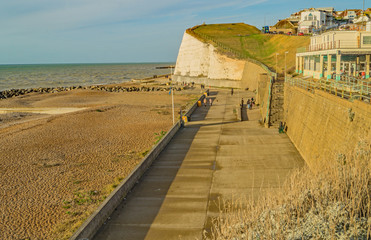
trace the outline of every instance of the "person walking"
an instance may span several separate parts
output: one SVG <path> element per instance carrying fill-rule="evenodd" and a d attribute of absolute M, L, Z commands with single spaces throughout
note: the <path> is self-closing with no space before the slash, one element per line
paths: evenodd
<path fill-rule="evenodd" d="M 250 109 L 251 109 L 251 103 L 249 98 L 247 101 L 247 108 Z"/>
<path fill-rule="evenodd" d="M 184 122 L 183 117 L 182 110 L 181 107 L 179 112 L 180 120 L 180 126 L 183 127 L 184 127 Z"/>
<path fill-rule="evenodd" d="M 233 96 L 233 88 L 231 88 L 231 96 Z"/>
<path fill-rule="evenodd" d="M 211 107 L 212 105 L 212 100 L 213 99 L 209 98 L 209 103 Z"/>
<path fill-rule="evenodd" d="M 206 96 L 203 101 L 204 105 L 205 108 L 207 104 L 207 101 Z"/>
<path fill-rule="evenodd" d="M 244 104 L 244 101 L 242 97 L 241 102 L 241 106 L 240 104 L 241 108 L 243 108 Z"/>

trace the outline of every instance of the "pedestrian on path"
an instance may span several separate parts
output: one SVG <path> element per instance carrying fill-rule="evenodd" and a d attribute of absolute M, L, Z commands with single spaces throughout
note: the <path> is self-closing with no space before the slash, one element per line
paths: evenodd
<path fill-rule="evenodd" d="M 207 104 L 206 96 L 203 101 L 204 105 L 205 108 Z"/>
<path fill-rule="evenodd" d="M 251 102 L 249 98 L 247 101 L 247 108 L 251 110 Z"/>
<path fill-rule="evenodd" d="M 211 107 L 212 105 L 212 100 L 213 99 L 209 98 L 209 103 Z"/>
<path fill-rule="evenodd" d="M 233 88 L 231 88 L 231 96 L 233 96 Z"/>
<path fill-rule="evenodd" d="M 180 126 L 183 127 L 184 125 L 183 116 L 182 112 L 182 108 L 181 107 L 179 112 L 180 118 Z"/>
<path fill-rule="evenodd" d="M 244 104 L 244 101 L 242 97 L 241 102 L 241 106 L 240 104 L 241 108 L 243 108 Z"/>

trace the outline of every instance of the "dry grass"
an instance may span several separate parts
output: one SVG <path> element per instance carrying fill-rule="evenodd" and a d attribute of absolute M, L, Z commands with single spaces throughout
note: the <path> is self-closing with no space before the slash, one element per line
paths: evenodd
<path fill-rule="evenodd" d="M 278 66 L 278 72 L 283 72 L 285 65 L 285 52 L 288 51 L 286 58 L 287 69 L 292 73 L 295 68 L 295 57 L 297 48 L 309 46 L 310 38 L 306 36 L 292 36 L 277 34 L 262 34 L 256 27 L 242 23 L 234 23 L 232 24 L 222 24 L 200 25 L 187 30 L 188 33 L 206 43 L 208 41 L 204 39 L 200 39 L 199 34 L 205 35 L 242 54 L 263 63 L 272 69 L 275 69 L 276 65 L 276 53 L 280 53 L 277 58 Z"/>
<path fill-rule="evenodd" d="M 268 192 L 256 201 L 239 199 L 238 201 L 224 202 L 220 203 L 224 209 L 220 211 L 219 217 L 213 219 L 213 228 L 208 238 L 217 239 L 371 239 L 371 198 L 371 160 L 371 149 L 369 141 L 361 141 L 353 152 L 345 155 L 340 153 L 337 157 L 337 165 L 319 170 L 312 171 L 308 169 L 298 170 L 281 189 Z"/>

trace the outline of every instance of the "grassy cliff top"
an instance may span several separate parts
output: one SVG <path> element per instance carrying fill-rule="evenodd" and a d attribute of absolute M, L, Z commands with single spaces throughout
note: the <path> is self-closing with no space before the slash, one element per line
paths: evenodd
<path fill-rule="evenodd" d="M 244 59 L 249 58 L 257 60 L 265 64 L 271 69 L 276 69 L 276 53 L 278 53 L 278 72 L 283 72 L 285 65 L 285 52 L 288 51 L 286 63 L 288 71 L 293 72 L 295 68 L 295 61 L 296 49 L 300 47 L 304 47 L 308 46 L 310 42 L 310 38 L 306 36 L 292 36 L 277 34 L 263 34 L 260 30 L 253 26 L 242 23 L 233 23 L 229 24 L 222 24 L 200 25 L 186 30 L 186 32 L 191 35 L 204 42 L 210 43 L 217 47 L 218 50 L 230 57 Z"/>

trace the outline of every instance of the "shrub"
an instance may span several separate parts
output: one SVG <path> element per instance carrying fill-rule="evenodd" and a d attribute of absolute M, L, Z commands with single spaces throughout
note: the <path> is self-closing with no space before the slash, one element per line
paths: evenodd
<path fill-rule="evenodd" d="M 220 239 L 371 239 L 371 218 L 370 213 L 371 191 L 371 153 L 370 142 L 362 140 L 351 154 L 338 154 L 336 165 L 321 169 L 311 170 L 307 168 L 296 171 L 280 190 L 272 190 L 263 195 L 256 201 L 243 199 L 228 201 L 221 201 L 220 206 L 224 206 L 219 216 L 213 219 L 213 226 L 207 238 Z"/>

